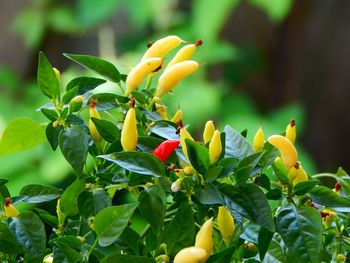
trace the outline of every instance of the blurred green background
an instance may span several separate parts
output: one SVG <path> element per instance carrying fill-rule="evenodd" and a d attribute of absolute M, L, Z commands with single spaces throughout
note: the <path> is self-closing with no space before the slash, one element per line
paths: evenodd
<path fill-rule="evenodd" d="M 136 64 L 146 49 L 147 42 L 174 33 L 190 43 L 201 38 L 204 42 L 193 58 L 201 64 L 200 70 L 180 84 L 175 90 L 173 96 L 168 94 L 165 100 L 170 117 L 180 106 L 184 111 L 184 122 L 190 125 L 191 132 L 200 140 L 205 121 L 212 118 L 221 130 L 227 123 L 238 130 L 248 129 L 248 139 L 251 140 L 261 122 L 266 136 L 282 132 L 292 117 L 296 119 L 298 132 L 297 145 L 303 165 L 310 174 L 323 171 L 335 172 L 339 166 L 350 169 L 350 162 L 347 156 L 349 145 L 349 119 L 346 108 L 350 93 L 347 87 L 349 82 L 349 55 L 346 50 L 350 43 L 350 2 L 345 0 L 334 1 L 320 0 L 299 1 L 285 0 L 193 0 L 150 0 L 146 1 L 126 0 L 28 0 L 24 1 L 0 0 L 0 132 L 13 118 L 26 116 L 44 122 L 40 113 L 34 111 L 47 101 L 36 86 L 36 71 L 38 52 L 42 49 L 53 65 L 62 72 L 62 87 L 73 77 L 93 74 L 75 65 L 62 56 L 64 52 L 100 56 L 114 63 L 122 73 L 127 73 L 132 66 Z M 28 151 L 0 157 L 0 178 L 10 178 L 9 187 L 14 195 L 22 186 L 29 183 L 60 184 L 71 175 L 72 170 L 58 151 L 54 152 L 45 144 Z M 118 88 L 109 83 L 102 88 L 117 93 Z"/>

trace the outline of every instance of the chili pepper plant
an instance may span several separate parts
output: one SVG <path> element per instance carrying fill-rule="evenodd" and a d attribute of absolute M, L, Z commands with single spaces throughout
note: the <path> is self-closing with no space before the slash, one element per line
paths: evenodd
<path fill-rule="evenodd" d="M 343 262 L 349 257 L 350 235 L 349 231 L 350 189 L 350 176 L 340 168 L 337 173 L 308 174 L 303 168 L 294 143 L 296 139 L 296 124 L 294 120 L 266 139 L 262 127 L 258 125 L 253 143 L 246 139 L 247 131 L 238 131 L 228 125 L 220 131 L 211 119 L 205 124 L 203 134 L 194 136 L 189 133 L 181 109 L 171 115 L 162 100 L 186 76 L 205 66 L 189 59 L 202 43 L 186 44 L 178 36 L 168 36 L 153 43 L 128 75 L 121 74 L 113 64 L 100 58 L 86 55 L 64 54 L 67 58 L 96 73 L 99 77 L 82 76 L 72 79 L 64 88 L 60 80 L 60 73 L 50 63 L 44 54 L 40 52 L 37 72 L 38 86 L 49 102 L 38 109 L 48 119 L 48 123 L 38 123 L 26 118 L 15 120 L 5 129 L 0 142 L 0 152 L 9 153 L 29 148 L 38 143 L 40 136 L 44 135 L 50 147 L 63 155 L 75 174 L 75 180 L 64 189 L 52 186 L 32 184 L 24 186 L 18 196 L 11 196 L 4 180 L 0 180 L 0 256 L 1 262 L 172 262 L 180 263 L 203 262 L 211 263 L 232 262 Z M 112 93 L 96 92 L 95 88 L 108 81 L 114 83 L 116 91 Z M 179 48 L 174 58 L 168 64 L 164 58 L 168 51 Z M 18 212 L 17 205 L 23 202 L 32 204 L 33 209 Z"/>

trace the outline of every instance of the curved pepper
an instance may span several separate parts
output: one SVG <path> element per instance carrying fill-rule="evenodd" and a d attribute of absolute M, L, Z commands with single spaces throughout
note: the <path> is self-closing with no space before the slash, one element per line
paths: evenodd
<path fill-rule="evenodd" d="M 280 135 L 273 135 L 268 138 L 268 142 L 277 148 L 280 152 L 282 161 L 284 165 L 287 169 L 289 169 L 295 165 L 297 161 L 297 153 L 296 149 L 292 143 L 286 138 Z"/>
<path fill-rule="evenodd" d="M 16 207 L 11 204 L 11 199 L 8 197 L 6 197 L 4 204 L 4 212 L 6 217 L 16 217 L 20 214 L 18 210 L 17 211 Z"/>
<path fill-rule="evenodd" d="M 227 245 L 229 245 L 233 236 L 234 231 L 235 227 L 234 224 L 234 220 L 232 216 L 229 211 L 224 207 L 226 206 L 221 206 L 219 207 L 218 218 L 218 227 L 224 240 Z"/>
<path fill-rule="evenodd" d="M 133 100 L 130 100 L 130 104 L 131 106 L 126 115 L 121 133 L 121 144 L 123 148 L 124 151 L 135 151 L 137 143 L 138 137 L 137 125 L 136 120 L 136 114 L 134 106 L 135 106 L 135 100 L 131 99 Z"/>
<path fill-rule="evenodd" d="M 191 136 L 183 125 L 181 118 L 177 123 L 178 127 L 178 128 L 180 131 L 180 139 L 181 145 L 183 152 L 187 159 L 190 159 L 188 158 L 187 147 L 185 141 L 185 139 L 189 139 L 193 141 L 193 140 L 192 136 Z"/>
<path fill-rule="evenodd" d="M 183 61 L 190 59 L 198 47 L 203 44 L 203 41 L 199 39 L 200 40 L 197 40 L 195 44 L 188 44 L 182 47 L 175 55 L 171 61 L 170 61 L 165 69 L 166 70 L 168 69 L 175 64 L 180 62 Z"/>
<path fill-rule="evenodd" d="M 262 129 L 262 125 L 260 125 L 260 127 L 256 133 L 253 140 L 253 148 L 255 152 L 258 152 L 263 150 L 264 146 L 264 133 Z"/>
<path fill-rule="evenodd" d="M 206 122 L 203 134 L 203 140 L 205 144 L 209 142 L 212 138 L 215 130 L 215 128 L 214 124 L 212 120 L 210 120 Z"/>
<path fill-rule="evenodd" d="M 213 218 L 211 218 L 204 223 L 199 231 L 196 236 L 195 245 L 196 248 L 200 248 L 204 249 L 207 253 L 207 257 L 208 257 L 212 254 L 213 246 L 212 233 L 213 235 Z"/>
<path fill-rule="evenodd" d="M 145 53 L 142 59 L 143 60 L 150 58 L 162 58 L 169 52 L 173 49 L 180 45 L 183 41 L 177 36 L 172 35 L 160 39 L 151 44 L 151 45 Z"/>
<path fill-rule="evenodd" d="M 125 96 L 129 96 L 131 92 L 135 90 L 148 75 L 160 69 L 162 65 L 162 58 L 153 57 L 142 61 L 133 68 L 129 73 L 126 79 L 125 84 L 126 82 L 126 87 Z"/>
<path fill-rule="evenodd" d="M 180 141 L 176 140 L 167 140 L 163 142 L 153 151 L 153 155 L 157 157 L 164 163 L 166 162 L 166 161 L 169 157 L 174 151 L 177 148 L 180 143 Z"/>
<path fill-rule="evenodd" d="M 208 257 L 205 249 L 194 247 L 188 247 L 179 251 L 176 255 L 174 259 L 174 263 L 204 263 Z"/>
<path fill-rule="evenodd" d="M 179 120 L 183 118 L 183 111 L 180 109 L 178 109 L 171 120 L 171 121 L 175 123 Z"/>
<path fill-rule="evenodd" d="M 56 68 L 53 67 L 53 70 L 58 81 L 60 81 L 60 71 Z"/>
<path fill-rule="evenodd" d="M 186 60 L 188 61 L 184 61 L 177 63 L 171 67 L 167 70 L 163 72 L 158 81 L 158 84 L 156 94 L 157 97 L 161 97 L 165 94 L 169 92 L 184 78 L 192 73 L 196 70 L 198 69 L 199 65 L 196 61 L 190 60 Z"/>
<path fill-rule="evenodd" d="M 295 185 L 301 182 L 309 180 L 307 174 L 301 165 L 300 165 L 298 161 L 293 167 L 289 170 L 288 175 L 289 182 L 294 185 Z"/>
<path fill-rule="evenodd" d="M 296 124 L 294 119 L 292 119 L 288 125 L 286 129 L 285 136 L 288 139 L 293 143 L 295 142 L 296 136 L 296 128 L 295 124 Z"/>
<path fill-rule="evenodd" d="M 91 99 L 90 106 L 90 116 L 89 123 L 88 125 L 91 137 L 97 146 L 100 146 L 101 144 L 102 138 L 98 131 L 97 130 L 95 125 L 91 119 L 92 117 L 97 119 L 101 119 L 99 114 L 95 107 L 96 103 L 97 102 L 93 99 Z"/>
<path fill-rule="evenodd" d="M 220 132 L 217 130 L 216 130 L 213 135 L 211 140 L 209 144 L 209 151 L 210 163 L 212 164 L 218 161 L 220 157 L 222 150 L 222 145 L 220 136 Z"/>

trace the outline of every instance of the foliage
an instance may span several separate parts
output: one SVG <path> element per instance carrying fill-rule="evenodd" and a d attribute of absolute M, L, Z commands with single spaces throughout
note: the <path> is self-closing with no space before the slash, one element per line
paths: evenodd
<path fill-rule="evenodd" d="M 206 262 L 324 262 L 339 261 L 349 248 L 349 203 L 350 176 L 340 169 L 337 174 L 320 174 L 309 177 L 294 185 L 289 172 L 278 157 L 279 151 L 266 141 L 262 151 L 255 152 L 245 133 L 226 125 L 215 144 L 194 141 L 181 120 L 168 120 L 166 107 L 161 98 L 154 97 L 158 72 L 150 73 L 146 86 L 141 85 L 127 97 L 121 94 L 92 91 L 103 82 L 95 78 L 80 77 L 67 84 L 64 95 L 56 87 L 60 81 L 44 54 L 40 53 L 38 68 L 38 87 L 51 100 L 41 107 L 41 111 L 50 123 L 42 124 L 26 119 L 16 120 L 6 128 L 0 143 L 0 151 L 4 154 L 10 153 L 9 144 L 16 142 L 15 151 L 25 150 L 42 142 L 44 125 L 46 138 L 54 151 L 58 148 L 76 175 L 75 180 L 65 189 L 36 184 L 28 184 L 21 191 L 19 196 L 10 196 L 7 186 L 7 180 L 0 180 L 0 202 L 2 209 L 0 227 L 0 257 L 3 261 L 16 262 L 39 262 L 52 260 L 58 262 L 168 262 L 184 249 L 203 243 L 209 246 L 213 242 L 213 251 L 206 249 Z M 69 54 L 68 58 L 99 74 L 101 79 L 110 80 L 122 90 L 129 81 L 110 63 L 98 57 Z M 225 207 L 235 222 L 234 233 L 226 236 L 224 243 L 217 221 L 220 206 Z M 151 153 L 164 141 L 169 139 L 182 141 L 166 161 Z M 16 205 L 24 202 L 34 204 L 57 203 L 56 211 L 38 209 L 17 213 Z M 123 142 L 128 140 L 131 133 L 138 135 L 136 149 L 131 151 L 125 151 Z M 337 181 L 334 191 L 322 184 L 322 177 L 331 177 Z M 291 169 L 303 169 L 297 162 Z M 218 160 L 209 157 L 219 152 Z M 88 109 L 91 118 L 84 118 Z M 137 127 L 125 122 L 135 122 Z M 284 158 L 289 151 L 283 151 Z M 214 220 L 214 227 L 208 225 Z M 287 147 L 295 147 L 289 142 Z M 160 69 L 161 74 L 168 74 Z"/>

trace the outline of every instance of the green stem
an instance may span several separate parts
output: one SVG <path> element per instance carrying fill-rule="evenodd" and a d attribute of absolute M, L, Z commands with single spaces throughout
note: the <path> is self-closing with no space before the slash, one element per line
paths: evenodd
<path fill-rule="evenodd" d="M 154 74 L 150 74 L 148 77 L 145 89 L 148 90 L 150 88 L 152 81 L 154 77 Z"/>
<path fill-rule="evenodd" d="M 143 239 L 151 227 L 150 223 L 149 225 L 148 223 L 140 235 L 141 239 Z"/>
<path fill-rule="evenodd" d="M 89 257 L 93 251 L 96 247 L 98 243 L 98 238 L 96 238 L 93 244 L 87 254 L 87 258 L 89 258 Z"/>
<path fill-rule="evenodd" d="M 119 82 L 117 85 L 120 90 L 122 95 L 124 95 L 125 92 L 123 88 Z"/>

